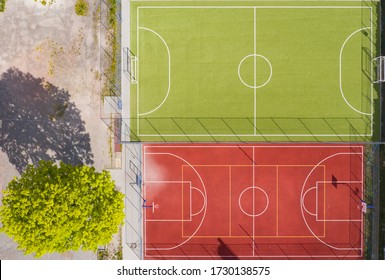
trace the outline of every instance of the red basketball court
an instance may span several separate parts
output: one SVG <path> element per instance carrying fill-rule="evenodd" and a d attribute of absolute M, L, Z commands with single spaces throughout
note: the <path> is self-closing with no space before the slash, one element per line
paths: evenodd
<path fill-rule="evenodd" d="M 146 259 L 300 259 L 306 258 L 325 259 L 359 259 L 363 257 L 363 145 L 289 145 L 191 145 L 143 145 L 143 170 L 144 254 Z"/>

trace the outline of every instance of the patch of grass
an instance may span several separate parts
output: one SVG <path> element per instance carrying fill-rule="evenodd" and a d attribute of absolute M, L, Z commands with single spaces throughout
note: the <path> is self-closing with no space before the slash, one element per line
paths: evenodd
<path fill-rule="evenodd" d="M 110 89 L 114 88 L 117 83 L 118 61 L 119 48 L 120 48 L 118 37 L 119 35 L 117 15 L 118 7 L 118 2 L 115 0 L 107 0 L 107 7 L 108 5 L 106 27 L 109 32 L 106 32 L 107 38 L 107 45 L 106 52 L 109 54 L 104 54 L 108 60 L 108 64 L 103 72 L 106 76 L 107 80 L 103 86 L 101 90 L 101 96 L 108 96 L 115 95 L 116 90 L 112 91 Z"/>
<path fill-rule="evenodd" d="M 43 5 L 48 5 L 46 4 L 51 5 L 56 1 L 54 0 L 35 0 L 35 2 L 39 2 Z"/>
<path fill-rule="evenodd" d="M 108 258 L 108 252 L 105 250 L 98 250 L 97 253 L 97 260 L 107 260 Z"/>
<path fill-rule="evenodd" d="M 115 84 L 116 80 L 117 65 L 118 37 L 118 29 L 116 16 L 117 8 L 117 1 L 115 0 L 108 0 L 109 9 L 108 16 L 108 27 L 112 34 L 114 35 L 110 37 L 109 43 L 110 51 L 112 59 L 106 74 L 107 74 L 110 80 Z"/>
<path fill-rule="evenodd" d="M 82 16 L 87 16 L 89 10 L 89 6 L 87 1 L 83 0 L 77 0 L 75 6 L 75 11 L 77 15 Z"/>
<path fill-rule="evenodd" d="M 93 13 L 93 23 L 92 27 L 93 31 L 93 38 L 95 46 L 97 46 L 99 42 L 99 38 L 100 22 L 100 15 L 101 7 L 99 3 L 97 7 L 97 8 Z"/>
<path fill-rule="evenodd" d="M 6 0 L 0 0 L 0 12 L 4 12 L 5 10 L 5 8 Z"/>

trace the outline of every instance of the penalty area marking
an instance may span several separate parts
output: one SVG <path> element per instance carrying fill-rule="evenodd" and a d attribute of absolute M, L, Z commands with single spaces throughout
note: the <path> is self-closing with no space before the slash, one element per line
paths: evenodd
<path fill-rule="evenodd" d="M 164 39 L 160 34 L 153 30 L 148 28 L 142 27 L 139 26 L 138 29 L 141 30 L 145 30 L 150 32 L 157 36 L 163 43 L 166 48 L 168 56 L 168 86 L 166 94 L 164 98 L 160 104 L 155 108 L 147 112 L 142 113 L 138 113 L 139 116 L 142 116 L 150 114 L 156 111 L 161 107 L 162 107 L 164 103 L 165 103 L 169 96 L 171 84 L 171 59 L 170 50 L 168 46 L 168 45 Z M 138 101 L 139 103 L 139 99 L 138 97 Z"/>
<path fill-rule="evenodd" d="M 361 32 L 365 30 L 370 30 L 370 33 L 372 33 L 371 27 L 365 27 L 360 29 L 359 29 L 350 34 L 344 42 L 340 50 L 340 54 L 339 69 L 339 84 L 341 96 L 342 96 L 345 102 L 351 109 L 360 114 L 365 115 L 372 116 L 372 113 L 367 113 L 357 109 L 351 105 L 349 101 L 346 98 L 343 90 L 342 83 L 342 59 L 343 51 L 347 42 L 357 33 Z M 371 97 L 371 108 L 373 105 L 373 100 Z"/>

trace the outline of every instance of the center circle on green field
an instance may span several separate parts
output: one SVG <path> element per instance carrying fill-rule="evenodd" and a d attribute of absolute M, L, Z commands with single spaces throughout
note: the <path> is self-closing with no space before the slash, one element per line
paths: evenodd
<path fill-rule="evenodd" d="M 241 82 L 246 86 L 250 88 L 260 88 L 266 85 L 270 80 L 272 76 L 272 66 L 269 60 L 265 56 L 258 54 L 251 54 L 244 57 L 240 62 L 238 68 L 238 75 Z"/>

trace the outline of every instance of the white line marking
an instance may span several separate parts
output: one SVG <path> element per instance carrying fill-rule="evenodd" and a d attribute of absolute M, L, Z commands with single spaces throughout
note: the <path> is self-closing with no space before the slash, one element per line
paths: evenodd
<path fill-rule="evenodd" d="M 139 137 L 140 129 L 140 123 L 139 114 L 140 108 L 139 110 L 140 96 L 140 80 L 139 76 L 140 70 L 139 72 L 140 60 L 140 48 L 139 44 L 140 40 L 139 29 L 139 22 L 140 12 L 139 14 L 140 7 L 137 7 L 137 24 L 136 28 L 137 36 L 137 57 L 138 61 L 137 66 L 137 72 L 138 70 L 137 77 L 137 133 L 136 133 Z"/>
<path fill-rule="evenodd" d="M 191 184 L 189 190 L 190 196 L 189 200 L 190 206 L 189 212 L 190 210 L 189 216 L 191 220 L 193 215 L 192 214 L 192 189 Z M 183 170 L 183 165 L 182 168 Z M 182 226 L 183 228 L 183 225 Z"/>
<path fill-rule="evenodd" d="M 322 136 L 331 137 L 350 137 L 355 136 L 364 137 L 373 136 L 374 129 L 373 104 L 373 94 L 372 92 L 371 101 L 372 105 L 372 109 L 371 116 L 371 134 L 302 134 L 231 134 L 170 134 L 140 134 L 139 123 L 139 116 L 137 122 L 137 135 L 144 137 L 176 137 L 180 136 L 195 137 L 203 137 L 207 136 L 222 137 L 231 137 L 246 136 L 269 137 L 283 137 L 281 136 L 290 137 L 324 137 Z M 141 6 L 136 9 L 177 9 L 179 8 L 184 9 L 191 8 L 189 9 L 202 8 L 220 9 L 222 8 L 226 9 L 231 8 L 247 9 L 248 8 L 258 9 L 259 8 L 263 9 L 286 8 L 294 8 L 303 9 L 307 8 L 311 9 L 315 8 L 322 9 L 370 9 L 372 14 L 372 7 L 356 6 L 262 6 L 264 7 L 256 6 Z M 361 2 L 361 0 L 354 0 L 352 1 L 346 0 L 346 2 Z M 139 79 L 139 63 L 138 65 L 138 81 Z M 344 0 L 335 0 L 337 1 L 344 2 Z M 313 0 L 314 2 L 318 2 L 320 0 Z M 138 96 L 139 94 L 139 83 L 138 85 Z M 138 46 L 139 39 L 138 36 L 137 42 Z M 138 49 L 138 59 L 139 57 L 139 47 Z M 256 125 L 254 125 L 255 131 L 256 133 Z M 372 31 L 371 33 L 371 39 L 373 36 Z M 371 19 L 371 26 L 372 24 L 372 17 Z M 373 84 L 371 89 L 373 91 Z M 139 13 L 137 18 L 139 19 Z M 136 112 L 139 112 L 138 108 Z M 254 114 L 254 115 L 256 119 L 256 114 Z M 287 2 L 283 0 L 282 2 Z M 138 27 L 140 25 L 137 23 Z M 256 124 L 256 121 L 253 123 Z M 372 43 L 371 46 L 372 49 Z"/>
<path fill-rule="evenodd" d="M 256 123 L 256 117 L 257 119 L 256 110 L 256 86 L 256 59 L 257 59 L 254 55 L 254 134 L 257 134 Z M 254 15 L 254 21 L 253 25 L 254 29 L 254 54 L 258 53 L 257 52 L 256 47 L 256 10 L 255 8 L 253 9 Z M 239 74 L 239 67 L 238 69 L 238 76 Z"/>
<path fill-rule="evenodd" d="M 316 221 L 323 222 L 361 222 L 361 219 L 358 220 L 354 219 L 350 220 L 344 219 L 319 219 Z"/>
<path fill-rule="evenodd" d="M 349 149 L 354 148 L 361 148 L 361 156 L 363 156 L 363 147 L 355 145 L 349 146 L 345 144 L 340 145 L 336 146 L 331 145 L 327 146 L 323 145 L 318 146 L 312 145 L 276 145 L 278 146 L 255 145 L 252 147 L 259 148 L 275 148 L 273 149 L 280 148 L 329 148 L 345 148 Z M 340 255 L 310 255 L 259 255 L 259 257 L 272 258 L 292 257 L 293 258 L 311 258 L 315 257 L 324 258 L 334 258 L 338 257 L 343 258 L 355 258 L 363 256 L 363 252 L 362 248 L 356 248 L 353 250 L 359 250 L 361 254 L 353 255 L 348 255 L 344 254 Z M 252 146 L 241 145 L 237 145 L 229 146 L 231 145 L 215 146 L 209 145 L 185 146 L 171 145 L 163 146 L 148 144 L 143 144 L 144 156 L 144 160 L 147 154 L 153 154 L 146 152 L 146 148 L 152 149 L 153 148 L 160 148 L 164 149 L 165 147 L 170 148 L 211 148 L 234 148 L 239 149 L 240 146 L 245 147 L 250 147 Z M 182 258 L 186 258 L 186 255 L 167 255 L 170 257 Z M 153 257 L 162 256 L 160 255 L 154 255 L 148 254 L 145 248 L 145 256 Z M 251 258 L 254 256 L 248 255 L 239 255 L 238 257 Z M 197 255 L 193 257 L 207 258 L 207 255 Z M 146 233 L 144 239 L 146 245 Z M 143 160 L 143 166 L 146 164 Z M 363 167 L 363 161 L 362 163 L 362 169 Z M 317 164 L 319 165 L 322 161 Z M 144 227 L 145 229 L 145 222 Z M 352 153 L 357 154 L 358 153 Z M 363 185 L 362 188 L 363 191 Z"/>
<path fill-rule="evenodd" d="M 364 182 L 360 181 L 356 181 L 338 180 L 337 183 L 346 184 L 351 184 L 349 183 L 356 184 L 361 184 Z M 334 181 L 317 181 L 316 183 L 318 184 L 319 183 L 334 183 Z M 355 155 L 357 154 L 355 153 L 350 153 Z"/>
<path fill-rule="evenodd" d="M 168 54 L 168 86 L 166 94 L 164 98 L 160 104 L 155 108 L 154 109 L 144 113 L 140 113 L 137 115 L 142 116 L 147 115 L 152 113 L 159 109 L 165 102 L 168 98 L 170 92 L 171 82 L 171 57 L 169 48 L 166 42 L 162 36 L 160 34 L 153 30 L 148 28 L 143 27 L 139 27 L 139 30 L 145 30 L 151 32 L 161 39 L 161 40 L 165 46 Z"/>
<path fill-rule="evenodd" d="M 165 180 L 167 181 L 155 180 L 151 180 L 147 181 L 144 182 L 148 183 L 176 183 L 174 184 L 181 183 L 189 183 L 191 187 L 191 181 L 183 181 L 181 180 L 177 181 L 179 180 L 175 181 L 169 181 Z M 147 152 L 146 154 L 148 154 Z"/>
<path fill-rule="evenodd" d="M 140 9 L 253 9 L 251 8 L 260 9 L 369 9 L 369 7 L 359 6 L 141 6 Z"/>
<path fill-rule="evenodd" d="M 371 28 L 364 27 L 364 28 L 359 29 L 350 34 L 346 40 L 344 42 L 340 50 L 340 57 L 339 66 L 339 80 L 340 92 L 346 104 L 353 110 L 358 113 L 365 115 L 371 115 L 371 113 L 366 113 L 359 110 L 355 108 L 349 103 L 344 94 L 342 86 L 342 56 L 345 45 L 353 35 L 364 30 L 371 29 Z"/>
<path fill-rule="evenodd" d="M 194 213 L 192 213 L 192 206 L 191 209 L 191 216 L 195 216 L 201 213 L 203 210 L 205 206 L 205 203 L 203 203 L 202 207 L 198 212 Z M 193 187 L 190 188 L 190 193 L 192 189 L 194 189 L 198 191 L 202 196 L 203 197 L 203 201 L 205 201 L 205 197 L 202 191 L 197 188 Z M 190 206 L 192 205 L 192 201 L 191 200 Z M 192 193 L 191 196 L 192 198 Z"/>
<path fill-rule="evenodd" d="M 318 189 L 318 184 L 316 184 L 316 210 L 315 208 L 316 212 L 315 215 L 316 213 L 316 220 L 318 217 L 318 198 L 319 200 L 318 193 L 319 190 Z"/>
<path fill-rule="evenodd" d="M 305 205 L 305 202 L 303 205 L 305 211 L 309 214 L 313 216 L 317 216 L 317 200 L 316 202 L 316 213 L 313 213 L 308 210 Z M 308 192 L 315 189 L 317 190 L 317 187 L 314 187 L 310 188 L 305 192 L 303 196 L 303 200 L 305 201 L 305 197 L 307 196 Z M 316 196 L 317 198 L 317 193 Z"/>
<path fill-rule="evenodd" d="M 168 145 L 144 144 L 144 149 L 159 148 L 215 148 L 232 148 L 239 149 L 239 147 L 252 148 L 250 147 L 261 148 L 274 148 L 272 149 L 281 148 L 346 148 L 350 150 L 352 148 L 361 148 L 361 155 L 363 152 L 363 147 L 358 145 L 354 143 L 356 145 L 342 144 L 338 146 L 336 145 L 321 145 L 317 144 L 311 145 L 274 145 L 276 144 L 268 145 L 247 145 L 243 144 L 223 145 L 184 145 L 186 146 L 180 145 Z"/>
<path fill-rule="evenodd" d="M 146 222 L 190 222 L 193 220 L 189 219 L 147 219 Z"/>
<path fill-rule="evenodd" d="M 371 134 L 373 134 L 374 130 L 374 107 L 373 88 L 374 86 L 372 82 L 371 85 L 371 123 Z M 370 31 L 371 35 L 371 43 L 370 41 L 371 49 L 371 58 L 373 58 L 373 26 L 372 11 L 372 7 L 370 7 L 370 11 L 371 15 L 370 17 L 371 25 Z M 373 76 L 372 70 L 372 65 L 371 64 L 370 70 L 371 68 L 371 80 Z M 371 63 L 372 64 L 372 60 Z"/>
<path fill-rule="evenodd" d="M 255 254 L 255 238 L 254 240 L 255 232 L 255 216 L 254 218 L 255 212 L 255 189 L 253 186 L 252 191 L 252 196 L 253 194 L 252 203 L 252 208 L 253 206 L 252 212 L 253 216 L 252 217 L 252 227 L 253 225 L 252 234 L 252 243 L 253 257 Z M 253 146 L 252 151 L 252 175 L 253 180 L 252 183 L 254 187 L 255 185 L 255 149 Z M 243 193 L 244 192 L 242 192 L 239 198 L 239 205 L 242 211 L 244 211 L 243 210 L 240 203 L 241 197 Z M 268 202 L 265 209 L 262 214 L 265 212 L 268 206 Z M 265 193 L 267 200 L 268 201 L 269 201 L 267 194 Z"/>
<path fill-rule="evenodd" d="M 191 145 L 193 146 L 188 145 L 184 146 L 176 145 L 165 145 L 165 146 L 153 144 L 144 144 L 144 150 L 148 149 L 157 148 L 184 148 L 182 149 L 189 148 L 211 148 L 209 149 L 218 148 L 228 148 L 239 149 L 239 147 L 250 148 L 252 147 L 257 148 L 264 148 L 264 149 L 268 148 L 272 149 L 283 148 L 331 148 L 337 148 L 339 149 L 344 148 L 349 150 L 352 148 L 361 148 L 361 154 L 363 154 L 363 147 L 361 146 L 353 145 L 353 146 L 346 144 L 342 144 L 339 146 L 333 145 L 327 146 L 329 145 L 290 145 L 248 145 L 241 145 L 237 144 L 231 145 Z"/>
<path fill-rule="evenodd" d="M 280 137 L 284 136 L 289 137 L 323 137 L 345 137 L 358 136 L 363 137 L 372 136 L 372 134 L 138 134 L 138 136 L 151 137 L 158 137 L 162 136 L 167 137 L 186 136 L 191 137 L 206 137 L 210 136 L 219 137 L 247 137 L 251 136 L 260 137 Z"/>

